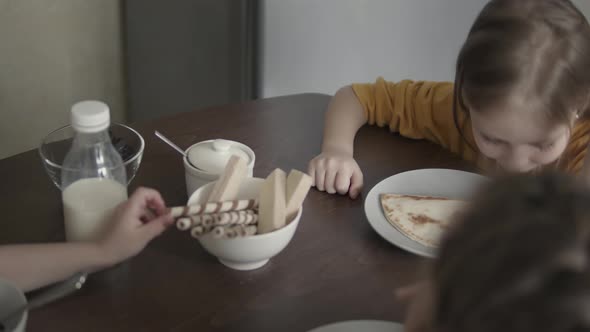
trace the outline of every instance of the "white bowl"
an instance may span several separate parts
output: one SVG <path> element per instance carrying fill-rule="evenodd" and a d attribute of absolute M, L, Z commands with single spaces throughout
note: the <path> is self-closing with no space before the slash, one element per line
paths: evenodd
<path fill-rule="evenodd" d="M 0 318 L 10 314 L 27 303 L 27 301 L 22 291 L 10 282 L 0 279 Z M 6 332 L 23 332 L 25 331 L 28 314 L 25 310 L 19 317 L 14 317 L 11 321 L 6 322 L 5 329 Z"/>
<path fill-rule="evenodd" d="M 302 212 L 302 208 L 300 208 L 298 213 L 294 220 L 284 227 L 270 233 L 231 239 L 224 238 L 218 239 L 209 234 L 199 238 L 199 242 L 207 252 L 217 257 L 221 263 L 230 268 L 238 270 L 251 270 L 259 268 L 263 266 L 273 257 L 282 251 L 288 244 L 292 238 L 298 225 Z M 239 199 L 253 199 L 257 198 L 264 179 L 256 178 L 245 178 L 239 190 L 237 197 Z M 192 194 L 189 199 L 188 204 L 193 204 L 204 203 L 212 189 L 214 182 L 201 187 Z"/>
<path fill-rule="evenodd" d="M 355 320 L 351 321 L 346 321 L 338 322 L 322 326 L 307 332 L 356 332 L 360 331 L 369 332 L 404 332 L 403 325 L 394 322 L 373 320 Z"/>

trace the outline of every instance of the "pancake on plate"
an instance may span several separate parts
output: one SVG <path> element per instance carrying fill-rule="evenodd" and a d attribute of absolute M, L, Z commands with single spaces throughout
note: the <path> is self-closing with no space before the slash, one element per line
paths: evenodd
<path fill-rule="evenodd" d="M 429 247 L 438 247 L 442 236 L 445 231 L 456 218 L 459 213 L 463 211 L 467 204 L 465 201 L 438 197 L 392 194 L 381 194 L 380 199 L 382 208 L 385 215 L 390 224 L 396 228 L 402 233 L 411 239 Z"/>

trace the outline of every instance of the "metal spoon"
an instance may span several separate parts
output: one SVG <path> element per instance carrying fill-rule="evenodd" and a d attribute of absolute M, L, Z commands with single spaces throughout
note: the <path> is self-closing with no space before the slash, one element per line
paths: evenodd
<path fill-rule="evenodd" d="M 188 157 L 188 155 L 179 147 L 169 139 L 159 132 L 158 131 L 154 131 L 155 135 L 167 144 L 173 148 L 185 157 L 188 162 L 192 167 L 197 168 L 190 160 Z"/>
<path fill-rule="evenodd" d="M 188 157 L 187 154 L 174 143 L 158 131 L 155 131 L 155 135 L 167 144 L 173 148 L 185 157 Z"/>

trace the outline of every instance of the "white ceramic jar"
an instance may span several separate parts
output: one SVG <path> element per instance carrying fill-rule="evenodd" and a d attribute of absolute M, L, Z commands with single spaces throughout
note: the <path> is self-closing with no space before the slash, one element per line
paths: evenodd
<path fill-rule="evenodd" d="M 196 143 L 185 150 L 187 157 L 183 158 L 185 171 L 185 175 L 187 194 L 190 197 L 192 193 L 202 186 L 210 182 L 217 180 L 222 172 L 223 172 L 228 161 L 233 154 L 246 159 L 248 168 L 248 177 L 252 177 L 255 160 L 255 155 L 252 149 L 241 143 L 229 140 L 221 139 L 214 139 Z"/>

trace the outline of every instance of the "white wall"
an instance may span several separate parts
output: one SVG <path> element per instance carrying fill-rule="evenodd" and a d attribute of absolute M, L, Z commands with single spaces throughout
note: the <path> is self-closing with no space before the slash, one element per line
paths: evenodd
<path fill-rule="evenodd" d="M 588 0 L 573 0 L 573 1 L 578 7 L 586 16 L 588 18 L 590 18 L 590 1 Z"/>
<path fill-rule="evenodd" d="M 391 80 L 406 79 L 453 80 L 455 59 L 468 31 L 476 16 L 487 0 L 296 0 L 291 1 L 271 0 L 262 0 L 261 60 L 260 71 L 261 85 L 259 89 L 262 97 L 307 92 L 318 92 L 332 94 L 341 86 L 354 82 L 372 82 L 380 75 Z M 576 2 L 585 13 L 590 13 L 590 0 L 577 0 Z"/>
<path fill-rule="evenodd" d="M 52 130 L 69 123 L 69 110 L 72 103 L 82 99 L 102 99 L 110 105 L 113 118 L 118 122 L 124 119 L 124 98 L 120 0 L 0 0 L 0 159 L 38 146 L 42 137 Z"/>

